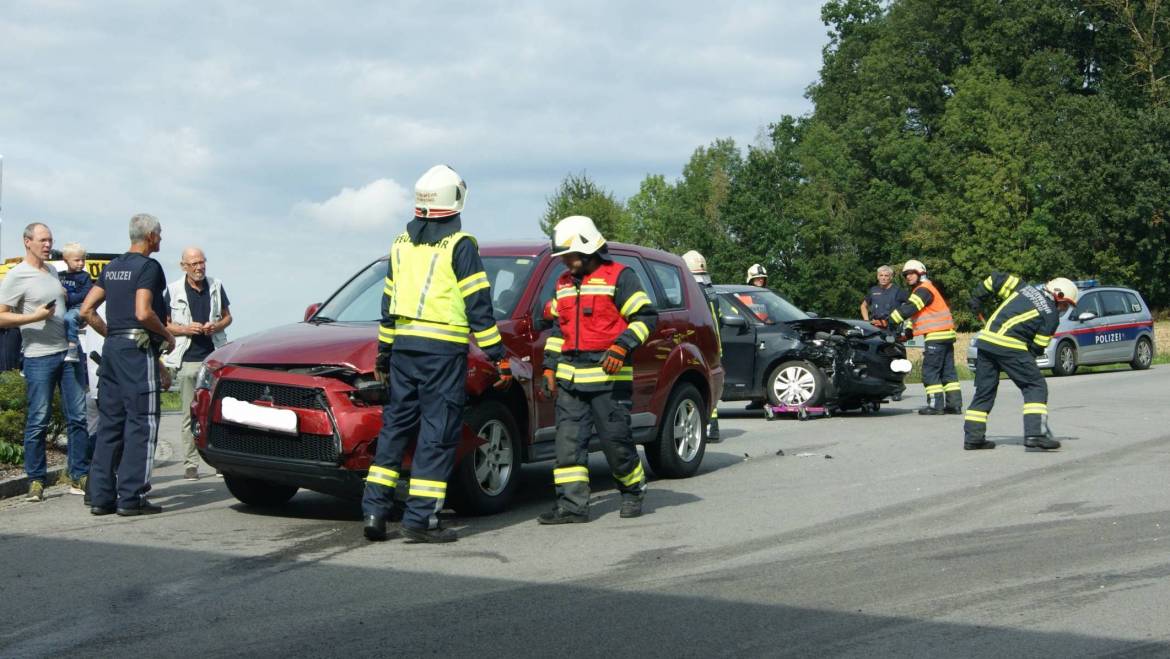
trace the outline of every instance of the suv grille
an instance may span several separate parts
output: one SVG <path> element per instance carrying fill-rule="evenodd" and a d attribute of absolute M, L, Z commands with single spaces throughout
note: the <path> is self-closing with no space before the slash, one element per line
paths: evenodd
<path fill-rule="evenodd" d="M 288 407 L 321 410 L 325 409 L 316 389 L 282 385 L 275 385 L 256 382 L 235 380 L 224 380 L 219 383 L 214 392 L 217 399 L 229 396 L 241 401 L 252 402 L 262 398 L 270 398 L 273 404 L 280 407 Z"/>
<path fill-rule="evenodd" d="M 300 434 L 296 437 L 267 432 L 260 430 L 225 424 L 213 423 L 209 434 L 209 445 L 216 449 L 251 455 L 320 462 L 338 463 L 338 456 L 331 436 Z"/>

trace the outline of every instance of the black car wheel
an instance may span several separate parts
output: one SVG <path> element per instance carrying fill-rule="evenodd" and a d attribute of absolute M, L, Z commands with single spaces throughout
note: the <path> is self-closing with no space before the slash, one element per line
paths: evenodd
<path fill-rule="evenodd" d="M 518 485 L 521 460 L 521 450 L 516 423 L 508 407 L 499 401 L 487 400 L 478 403 L 468 411 L 465 421 L 484 442 L 460 461 L 454 479 L 456 486 L 452 493 L 454 508 L 463 514 L 486 515 L 500 513 L 508 506 Z"/>
<path fill-rule="evenodd" d="M 658 439 L 645 445 L 645 452 L 648 463 L 657 476 L 665 478 L 684 478 L 694 475 L 701 464 L 705 451 L 708 414 L 704 408 L 703 398 L 692 384 L 682 383 L 675 388 L 668 402 L 660 423 Z"/>
<path fill-rule="evenodd" d="M 1066 376 L 1074 374 L 1078 367 L 1078 360 L 1076 350 L 1071 341 L 1062 341 L 1057 348 L 1055 356 L 1055 362 L 1052 368 L 1053 374 L 1059 376 Z"/>
<path fill-rule="evenodd" d="M 765 383 L 765 392 L 770 402 L 774 405 L 805 406 L 820 406 L 825 399 L 826 387 L 826 379 L 821 369 L 809 362 L 802 360 L 795 360 L 781 363 L 770 372 Z"/>
<path fill-rule="evenodd" d="M 1135 348 L 1134 356 L 1130 364 L 1131 368 L 1135 370 L 1143 370 L 1147 369 L 1151 366 L 1154 355 L 1153 345 L 1148 337 L 1140 337 Z"/>
<path fill-rule="evenodd" d="M 223 476 L 225 484 L 232 495 L 246 505 L 258 507 L 279 507 L 286 503 L 294 496 L 298 489 L 296 486 L 281 484 L 225 473 Z"/>

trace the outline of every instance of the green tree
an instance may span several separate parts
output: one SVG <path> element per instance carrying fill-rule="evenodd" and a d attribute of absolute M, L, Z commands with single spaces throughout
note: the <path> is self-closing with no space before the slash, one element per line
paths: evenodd
<path fill-rule="evenodd" d="M 551 237 L 556 223 L 567 216 L 580 215 L 590 217 L 607 240 L 618 241 L 628 240 L 630 232 L 630 221 L 623 205 L 609 192 L 597 184 L 583 171 L 579 174 L 567 174 L 555 194 L 547 200 L 546 210 L 539 222 L 542 232 Z"/>

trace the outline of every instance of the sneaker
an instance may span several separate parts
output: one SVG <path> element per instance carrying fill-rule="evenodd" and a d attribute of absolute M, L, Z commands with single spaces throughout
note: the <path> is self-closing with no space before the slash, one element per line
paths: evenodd
<path fill-rule="evenodd" d="M 67 350 L 63 361 L 76 363 L 80 361 L 80 356 L 78 346 L 75 344 L 70 344 Z"/>
<path fill-rule="evenodd" d="M 588 514 L 581 514 L 568 512 L 556 505 L 553 509 L 538 516 L 538 522 L 543 525 L 553 525 L 575 523 L 586 523 L 590 521 Z"/>
<path fill-rule="evenodd" d="M 978 442 L 964 443 L 964 450 L 971 450 L 994 449 L 996 446 L 995 442 L 991 441 Z"/>
<path fill-rule="evenodd" d="M 634 518 L 642 515 L 642 496 L 623 496 L 619 514 L 620 518 Z"/>
<path fill-rule="evenodd" d="M 441 527 L 433 529 L 415 529 L 403 526 L 401 530 L 402 534 L 407 541 L 413 543 L 446 543 L 458 541 L 458 534 L 452 529 Z"/>
<path fill-rule="evenodd" d="M 72 495 L 85 495 L 87 486 L 88 476 L 84 475 L 76 479 L 70 479 L 70 484 L 68 492 Z"/>
<path fill-rule="evenodd" d="M 29 485 L 28 493 L 25 501 L 36 502 L 40 502 L 44 501 L 44 483 L 40 481 L 32 481 Z"/>
<path fill-rule="evenodd" d="M 184 479 L 190 481 L 198 481 L 198 473 L 196 467 L 186 467 L 184 474 Z"/>

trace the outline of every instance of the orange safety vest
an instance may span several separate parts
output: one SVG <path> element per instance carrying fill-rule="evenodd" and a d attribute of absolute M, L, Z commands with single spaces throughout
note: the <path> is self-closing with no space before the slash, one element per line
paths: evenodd
<path fill-rule="evenodd" d="M 956 338 L 954 330 L 955 325 L 949 307 L 943 297 L 933 283 L 928 280 L 920 283 L 916 290 L 923 287 L 932 294 L 932 301 L 913 316 L 913 330 L 915 336 L 927 335 L 925 340 L 952 340 Z"/>

